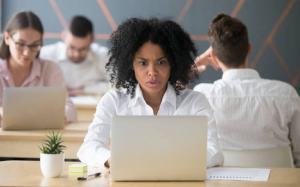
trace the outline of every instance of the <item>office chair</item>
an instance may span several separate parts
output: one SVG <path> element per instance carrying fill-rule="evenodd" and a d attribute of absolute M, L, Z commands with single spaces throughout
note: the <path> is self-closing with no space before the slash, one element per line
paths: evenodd
<path fill-rule="evenodd" d="M 224 162 L 223 166 L 228 166 L 261 167 L 275 167 L 292 168 L 294 167 L 293 160 L 293 159 L 290 146 L 286 146 L 282 147 L 279 147 L 266 149 L 248 150 L 223 150 L 224 158 Z"/>

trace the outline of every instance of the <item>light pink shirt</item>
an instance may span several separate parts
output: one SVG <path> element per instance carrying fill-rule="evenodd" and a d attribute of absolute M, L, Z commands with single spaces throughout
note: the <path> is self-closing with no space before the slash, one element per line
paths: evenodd
<path fill-rule="evenodd" d="M 33 60 L 33 64 L 31 72 L 29 76 L 23 83 L 20 87 L 38 87 L 65 86 L 64 78 L 61 70 L 59 66 L 53 62 L 44 60 L 38 58 Z M 7 65 L 7 61 L 0 58 L 0 106 L 2 106 L 3 92 L 4 87 L 15 87 L 14 81 L 10 72 Z M 65 114 L 67 122 L 77 122 L 77 112 L 75 106 L 69 98 L 67 98 L 65 108 Z"/>

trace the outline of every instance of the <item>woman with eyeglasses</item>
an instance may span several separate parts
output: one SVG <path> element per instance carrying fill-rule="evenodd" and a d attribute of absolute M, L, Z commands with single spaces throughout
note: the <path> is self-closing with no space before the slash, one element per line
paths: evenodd
<path fill-rule="evenodd" d="M 52 62 L 43 60 L 39 58 L 39 51 L 42 45 L 43 27 L 39 18 L 34 13 L 27 11 L 16 13 L 9 21 L 4 32 L 0 47 L 0 106 L 2 106 L 3 89 L 6 87 L 37 87 L 65 86 L 63 75 L 58 65 Z M 67 97 L 65 108 L 65 116 L 66 122 L 75 122 L 77 119 L 77 113 L 74 105 Z"/>

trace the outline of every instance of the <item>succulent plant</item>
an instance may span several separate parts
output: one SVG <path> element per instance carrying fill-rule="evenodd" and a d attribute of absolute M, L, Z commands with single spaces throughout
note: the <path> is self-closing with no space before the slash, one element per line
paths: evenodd
<path fill-rule="evenodd" d="M 50 131 L 50 135 L 45 135 L 49 138 L 47 140 L 43 140 L 42 147 L 38 146 L 42 153 L 47 154 L 59 154 L 63 153 L 63 150 L 66 149 L 66 146 L 60 144 L 62 143 L 61 138 L 63 134 L 59 134 L 59 132 L 58 131 L 56 135 L 54 132 L 54 130 L 52 130 L 52 134 Z"/>

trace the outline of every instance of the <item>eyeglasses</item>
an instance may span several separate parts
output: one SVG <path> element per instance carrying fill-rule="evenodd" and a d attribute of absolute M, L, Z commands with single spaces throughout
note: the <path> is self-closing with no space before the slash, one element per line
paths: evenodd
<path fill-rule="evenodd" d="M 26 44 L 14 41 L 15 40 L 11 37 L 10 37 L 16 46 L 17 50 L 22 51 L 23 51 L 27 48 L 31 49 L 29 50 L 33 52 L 38 52 L 40 50 L 41 46 L 41 44 L 37 44 L 27 45 Z"/>

